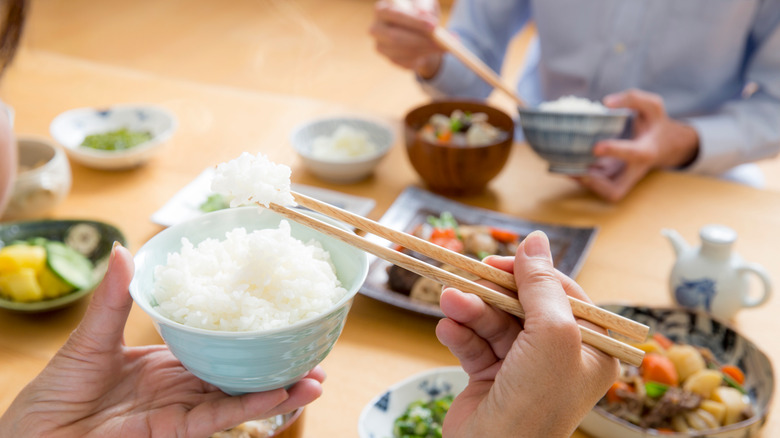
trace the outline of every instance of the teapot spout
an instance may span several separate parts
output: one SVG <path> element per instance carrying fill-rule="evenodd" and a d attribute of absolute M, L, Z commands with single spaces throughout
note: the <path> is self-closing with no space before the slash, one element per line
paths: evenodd
<path fill-rule="evenodd" d="M 690 246 L 676 230 L 665 228 L 661 230 L 661 234 L 667 238 L 673 247 L 675 254 L 679 256 L 683 252 L 689 250 Z"/>

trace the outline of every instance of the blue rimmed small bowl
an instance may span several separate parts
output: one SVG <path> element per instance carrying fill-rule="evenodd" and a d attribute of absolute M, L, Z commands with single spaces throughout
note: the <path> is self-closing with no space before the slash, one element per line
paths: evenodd
<path fill-rule="evenodd" d="M 403 414 L 411 403 L 420 400 L 427 402 L 435 400 L 448 395 L 457 395 L 467 386 L 469 378 L 467 373 L 458 366 L 431 369 L 410 377 L 391 386 L 373 399 L 364 407 L 359 418 L 358 429 L 360 438 L 385 438 L 393 436 L 393 427 L 395 420 Z"/>
<path fill-rule="evenodd" d="M 130 292 L 137 305 L 151 317 L 164 342 L 185 367 L 197 377 L 232 395 L 245 393 L 266 391 L 293 385 L 324 359 L 332 349 L 342 330 L 353 299 L 366 278 L 368 267 L 368 257 L 366 253 L 341 241 L 289 220 L 292 236 L 305 242 L 313 239 L 321 243 L 324 249 L 329 252 L 338 278 L 347 293 L 333 306 L 322 314 L 284 327 L 266 330 L 233 332 L 209 330 L 187 326 L 172 320 L 160 312 L 153 296 L 155 267 L 167 264 L 168 253 L 180 252 L 185 236 L 194 246 L 208 238 L 223 240 L 227 232 L 239 227 L 251 231 L 278 227 L 283 217 L 269 210 L 264 210 L 259 215 L 256 207 L 241 207 L 211 212 L 168 228 L 150 239 L 135 255 L 135 274 L 130 286 Z M 335 221 L 317 213 L 305 213 L 336 225 L 341 226 Z"/>
<path fill-rule="evenodd" d="M 595 162 L 593 148 L 599 141 L 611 138 L 624 138 L 630 135 L 630 121 L 634 112 L 626 109 L 609 109 L 602 113 L 583 113 L 548 111 L 531 108 L 519 108 L 519 120 L 525 139 L 535 153 L 548 162 L 550 172 L 574 175 L 585 174 L 589 166 Z"/>
<path fill-rule="evenodd" d="M 121 170 L 140 166 L 159 153 L 178 127 L 178 120 L 171 111 L 159 106 L 147 104 L 123 104 L 104 108 L 90 107 L 73 109 L 60 114 L 50 123 L 50 132 L 53 138 L 65 148 L 66 153 L 71 160 L 92 168 L 107 170 Z M 125 128 L 131 131 L 142 131 L 151 133 L 151 139 L 139 144 L 123 150 L 100 150 L 82 146 L 83 141 L 88 135 L 105 133 L 114 131 Z"/>

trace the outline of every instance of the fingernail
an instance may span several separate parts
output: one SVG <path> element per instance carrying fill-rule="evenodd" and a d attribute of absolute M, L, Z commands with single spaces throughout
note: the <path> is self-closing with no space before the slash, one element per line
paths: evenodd
<path fill-rule="evenodd" d="M 110 254 L 110 258 L 109 262 L 114 259 L 116 252 L 116 251 L 118 247 L 122 247 L 122 244 L 118 241 L 114 241 L 112 247 Z"/>
<path fill-rule="evenodd" d="M 528 235 L 524 241 L 524 252 L 528 257 L 550 259 L 549 243 L 546 234 L 540 231 L 534 231 Z"/>

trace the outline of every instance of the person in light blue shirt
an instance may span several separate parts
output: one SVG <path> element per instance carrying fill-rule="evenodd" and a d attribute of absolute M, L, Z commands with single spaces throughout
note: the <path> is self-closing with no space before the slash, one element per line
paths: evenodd
<path fill-rule="evenodd" d="M 621 200 L 651 169 L 678 169 L 740 181 L 760 188 L 764 178 L 753 162 L 775 156 L 780 150 L 780 1 L 774 0 L 458 0 L 454 5 L 447 27 L 488 65 L 500 72 L 510 40 L 531 20 L 538 32 L 526 55 L 526 63 L 517 84 L 518 95 L 532 106 L 571 94 L 601 102 L 610 107 L 629 107 L 638 113 L 633 139 L 605 141 L 596 146 L 595 154 L 610 158 L 612 165 L 594 167 L 581 183 L 606 199 Z M 416 72 L 425 90 L 435 97 L 486 98 L 493 89 L 463 65 L 437 47 L 429 35 L 438 21 L 438 13 L 422 8 L 406 12 L 386 1 L 379 1 L 371 31 L 378 51 L 395 63 Z"/>

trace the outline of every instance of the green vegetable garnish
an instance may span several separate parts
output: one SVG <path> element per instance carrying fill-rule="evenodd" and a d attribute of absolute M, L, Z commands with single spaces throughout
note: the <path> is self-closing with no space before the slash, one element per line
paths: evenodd
<path fill-rule="evenodd" d="M 729 386 L 730 386 L 738 390 L 741 394 L 746 394 L 747 392 L 742 385 L 741 385 L 735 380 L 730 376 L 724 373 L 722 373 L 724 382 Z"/>
<path fill-rule="evenodd" d="M 463 126 L 463 124 L 461 120 L 457 118 L 452 118 L 450 122 L 450 130 L 453 132 L 460 132 Z"/>
<path fill-rule="evenodd" d="M 147 131 L 131 131 L 126 128 L 120 128 L 118 130 L 86 136 L 81 145 L 82 146 L 98 150 L 117 151 L 128 149 L 152 139 L 152 134 Z"/>
<path fill-rule="evenodd" d="M 436 228 L 446 229 L 449 228 L 456 229 L 457 231 L 458 224 L 456 220 L 450 212 L 446 211 L 441 213 L 440 217 L 430 216 L 426 217 L 429 224 Z"/>
<path fill-rule="evenodd" d="M 659 398 L 663 396 L 666 392 L 670 386 L 657 382 L 649 381 L 645 383 L 645 390 L 647 395 L 652 398 Z"/>
<path fill-rule="evenodd" d="M 454 395 L 448 395 L 429 402 L 415 401 L 409 405 L 403 415 L 402 415 L 394 421 L 393 433 L 394 438 L 442 438 L 442 426 L 444 418 L 452 403 Z"/>
<path fill-rule="evenodd" d="M 208 197 L 199 207 L 200 210 L 204 212 L 210 212 L 228 208 L 230 204 L 228 200 L 221 194 L 216 193 L 208 196 Z"/>

